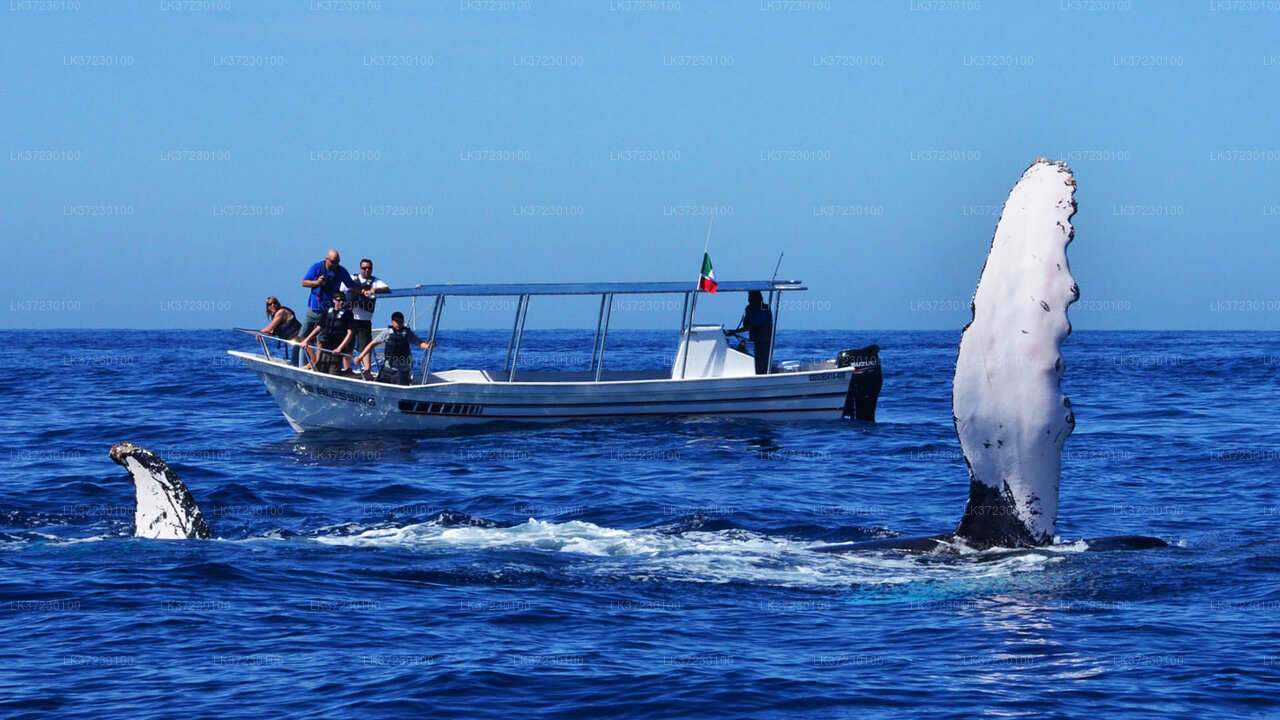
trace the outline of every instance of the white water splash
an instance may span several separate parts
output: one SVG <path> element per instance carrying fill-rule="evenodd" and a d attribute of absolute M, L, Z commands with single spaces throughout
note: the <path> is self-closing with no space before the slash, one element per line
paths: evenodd
<path fill-rule="evenodd" d="M 749 583 L 783 587 L 825 588 L 993 578 L 1040 569 L 1060 558 L 1053 553 L 1022 553 L 975 563 L 981 552 L 957 547 L 960 557 L 922 556 L 891 552 L 831 554 L 812 551 L 825 543 L 797 540 L 738 529 L 668 533 L 652 529 L 622 530 L 578 521 L 555 523 L 533 519 L 512 527 L 443 526 L 433 521 L 401 527 L 379 527 L 352 534 L 315 536 L 316 543 L 357 548 L 396 548 L 436 552 L 525 550 L 579 555 L 583 561 L 574 568 L 597 575 L 647 582 Z M 1054 547 L 1070 553 L 1078 548 L 1067 545 Z"/>

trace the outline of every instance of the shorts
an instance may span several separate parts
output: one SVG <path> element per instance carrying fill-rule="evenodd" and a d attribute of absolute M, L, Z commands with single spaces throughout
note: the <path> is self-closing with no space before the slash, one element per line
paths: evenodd
<path fill-rule="evenodd" d="M 354 334 L 355 351 L 361 351 L 372 342 L 372 320 L 353 320 L 352 327 Z"/>
<path fill-rule="evenodd" d="M 323 322 L 324 315 L 324 311 L 308 309 L 300 335 L 305 338 L 314 328 Z"/>

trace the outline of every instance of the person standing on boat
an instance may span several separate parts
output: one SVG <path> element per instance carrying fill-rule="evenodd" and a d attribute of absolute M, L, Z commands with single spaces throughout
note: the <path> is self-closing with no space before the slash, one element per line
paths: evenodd
<path fill-rule="evenodd" d="M 267 296 L 266 301 L 266 314 L 270 321 L 268 325 L 259 331 L 264 334 L 270 335 L 284 341 L 291 342 L 296 341 L 302 326 L 295 313 L 291 308 L 281 305 L 278 299 L 274 296 Z M 289 352 L 289 363 L 296 366 L 299 353 L 296 343 Z"/>
<path fill-rule="evenodd" d="M 346 296 L 340 292 L 333 295 L 331 299 L 332 306 L 322 317 L 321 322 L 304 338 L 303 342 L 311 359 L 311 367 L 319 372 L 337 375 L 350 368 L 350 358 L 346 354 L 353 336 L 352 319 L 351 311 L 346 306 Z M 318 357 L 310 344 L 318 334 L 321 348 L 330 352 L 320 352 Z"/>
<path fill-rule="evenodd" d="M 426 351 L 433 346 L 432 342 L 423 340 L 404 324 L 404 315 L 398 311 L 392 314 L 389 327 L 378 332 L 356 359 L 367 367 L 373 348 L 380 344 L 385 344 L 383 364 L 376 381 L 393 384 L 406 385 L 410 384 L 412 368 L 412 347 L 416 345 Z"/>
<path fill-rule="evenodd" d="M 353 288 L 356 284 L 348 272 L 340 263 L 340 255 L 336 249 L 329 249 L 325 259 L 312 265 L 304 276 L 301 285 L 310 289 L 311 293 L 308 302 L 308 310 L 302 331 L 303 336 L 310 336 L 313 330 L 320 325 L 331 304 L 331 298 L 339 292 L 343 284 Z"/>
<path fill-rule="evenodd" d="M 351 307 L 353 315 L 353 323 L 356 351 L 363 351 L 372 341 L 372 319 L 376 301 L 376 294 L 390 292 L 390 287 L 383 281 L 372 274 L 373 264 L 369 258 L 363 258 L 360 263 L 360 273 L 353 278 L 355 285 L 344 285 L 343 289 L 349 293 Z M 370 368 L 370 357 L 364 354 L 363 366 L 366 373 Z"/>
<path fill-rule="evenodd" d="M 756 374 L 763 375 L 769 372 L 769 359 L 772 336 L 772 314 L 768 305 L 764 303 L 761 292 L 752 290 L 748 294 L 748 303 L 739 327 L 729 333 L 735 335 L 745 331 L 749 333 L 749 339 L 753 346 Z"/>

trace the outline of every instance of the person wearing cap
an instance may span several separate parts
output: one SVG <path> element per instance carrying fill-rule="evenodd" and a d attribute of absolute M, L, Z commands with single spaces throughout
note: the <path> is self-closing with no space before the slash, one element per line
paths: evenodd
<path fill-rule="evenodd" d="M 377 345 L 386 344 L 383 362 L 377 378 L 378 382 L 403 385 L 410 384 L 412 368 L 412 349 L 414 345 L 426 351 L 434 346 L 431 341 L 424 341 L 405 325 L 403 314 L 398 311 L 392 313 L 389 327 L 379 331 L 356 359 L 357 362 L 368 362 L 369 356 Z"/>

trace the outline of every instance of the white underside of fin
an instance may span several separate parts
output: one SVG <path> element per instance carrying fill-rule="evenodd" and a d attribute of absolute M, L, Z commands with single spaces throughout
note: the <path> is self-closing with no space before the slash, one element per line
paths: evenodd
<path fill-rule="evenodd" d="M 1071 409 L 1059 386 L 1064 367 L 1059 346 L 1070 330 L 1066 309 L 1079 295 L 1067 263 L 1066 248 L 1072 237 L 1075 181 L 1067 165 L 1039 159 L 1027 169 L 1008 197 L 973 299 L 973 319 L 961 337 L 953 388 L 953 408 L 958 436 L 974 480 L 1012 500 L 1016 516 L 1036 542 L 1049 543 L 1055 535 L 1062 448 L 1075 423 Z"/>
<path fill-rule="evenodd" d="M 183 514 L 172 489 L 161 475 L 146 468 L 136 458 L 130 457 L 124 461 L 134 481 L 136 502 L 135 517 L 135 537 L 155 539 L 185 539 L 193 536 L 192 521 Z"/>

